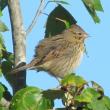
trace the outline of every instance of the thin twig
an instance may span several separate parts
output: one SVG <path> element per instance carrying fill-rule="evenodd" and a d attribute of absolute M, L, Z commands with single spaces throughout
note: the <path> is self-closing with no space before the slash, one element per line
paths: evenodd
<path fill-rule="evenodd" d="M 29 26 L 26 31 L 26 37 L 32 30 L 32 29 L 35 25 L 38 19 L 38 18 L 43 10 L 43 5 L 45 0 L 41 0 L 40 3 L 40 4 L 33 19 L 31 24 Z"/>
<path fill-rule="evenodd" d="M 53 1 L 51 0 L 47 2 L 43 9 L 44 10 L 47 6 L 49 3 L 53 2 L 57 4 L 58 5 L 59 5 L 55 0 Z"/>
<path fill-rule="evenodd" d="M 45 9 L 47 6 L 51 1 L 48 1 L 44 7 L 43 9 Z"/>
<path fill-rule="evenodd" d="M 42 12 L 42 14 L 47 15 L 45 16 L 49 16 L 49 14 L 45 13 Z"/>

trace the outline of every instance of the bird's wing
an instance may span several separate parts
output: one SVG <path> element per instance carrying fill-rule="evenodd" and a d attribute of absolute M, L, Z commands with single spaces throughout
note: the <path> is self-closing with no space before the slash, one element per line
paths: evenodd
<path fill-rule="evenodd" d="M 73 50 L 73 48 L 69 46 L 74 46 L 70 44 L 72 43 L 67 41 L 62 37 L 57 37 L 55 38 L 47 39 L 41 42 L 38 46 L 36 50 L 37 54 L 37 57 L 40 57 L 38 58 L 42 57 L 42 62 L 45 62 L 50 60 L 53 59 L 61 57 L 65 55 L 69 55 L 71 50 L 72 52 Z"/>
<path fill-rule="evenodd" d="M 34 57 L 41 57 L 41 58 L 45 56 L 49 51 L 50 53 L 50 50 L 54 49 L 56 46 L 56 41 L 57 43 L 64 39 L 65 38 L 60 37 L 62 36 L 57 35 L 57 37 L 47 38 L 44 39 L 39 42 L 38 47 L 37 45 L 35 49 L 35 53 Z"/>

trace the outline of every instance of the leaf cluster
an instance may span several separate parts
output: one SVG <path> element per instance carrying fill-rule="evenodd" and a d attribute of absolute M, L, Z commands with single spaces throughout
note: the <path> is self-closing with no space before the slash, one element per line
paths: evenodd
<path fill-rule="evenodd" d="M 76 75 L 72 73 L 72 74 L 65 76 L 60 82 L 60 86 L 54 89 L 44 90 L 41 89 L 36 87 L 27 87 L 17 92 L 13 97 L 11 101 L 10 107 L 10 110 L 51 110 L 53 109 L 55 105 L 54 104 L 55 99 L 61 99 L 64 107 L 62 108 L 56 108 L 56 110 L 61 110 L 59 109 L 66 110 L 98 110 L 100 107 L 100 110 L 110 110 L 110 98 L 104 95 L 104 92 L 102 87 L 95 82 L 94 81 L 88 82 L 80 76 Z M 4 89 L 2 85 L 0 85 L 0 99 L 3 97 Z"/>

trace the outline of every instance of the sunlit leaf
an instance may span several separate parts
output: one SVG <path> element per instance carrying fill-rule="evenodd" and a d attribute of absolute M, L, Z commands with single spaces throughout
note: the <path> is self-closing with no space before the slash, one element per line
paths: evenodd
<path fill-rule="evenodd" d="M 27 87 L 17 92 L 13 98 L 11 104 L 10 109 L 13 110 L 47 110 L 52 108 L 53 102 L 52 104 L 51 100 L 47 99 L 44 97 L 43 98 L 42 90 L 39 89 L 34 87 Z"/>
<path fill-rule="evenodd" d="M 103 11 L 103 10 L 100 0 L 93 0 L 94 2 L 94 8 L 98 11 Z"/>
<path fill-rule="evenodd" d="M 103 11 L 103 9 L 101 5 L 100 0 L 82 0 L 82 1 L 84 4 L 89 13 L 92 17 L 95 23 L 99 23 L 100 21 L 99 17 L 97 16 L 96 11 Z"/>
<path fill-rule="evenodd" d="M 66 29 L 70 28 L 71 25 L 70 24 L 67 20 L 65 23 L 66 27 Z"/>
<path fill-rule="evenodd" d="M 94 12 L 90 11 L 88 7 L 87 6 L 87 11 L 88 9 L 89 13 L 92 17 L 95 23 L 100 23 L 100 19 L 97 15 L 95 11 Z"/>
<path fill-rule="evenodd" d="M 88 103 L 88 108 L 91 110 L 109 110 L 104 103 L 103 100 L 96 100 L 92 101 L 89 105 Z"/>
<path fill-rule="evenodd" d="M 3 96 L 3 92 L 5 91 L 3 86 L 0 84 L 0 101 Z"/>
<path fill-rule="evenodd" d="M 0 32 L 0 60 L 2 60 L 3 54 L 3 49 L 5 52 L 5 48 L 6 49 L 4 45 L 4 41 L 2 36 Z"/>
<path fill-rule="evenodd" d="M 94 5 L 94 1 L 92 0 L 82 0 L 83 2 L 88 8 L 91 12 L 94 12 L 95 10 Z"/>
<path fill-rule="evenodd" d="M 106 96 L 105 96 L 102 98 L 103 102 L 109 110 L 110 110 L 110 98 Z"/>
<path fill-rule="evenodd" d="M 65 0 L 52 0 L 52 2 L 56 2 L 57 3 L 69 5 L 69 3 Z"/>
<path fill-rule="evenodd" d="M 97 99 L 100 95 L 99 93 L 92 88 L 86 88 L 88 89 L 84 89 L 81 94 L 75 97 L 75 101 L 76 100 L 79 102 L 89 103 L 92 102 L 92 101 Z"/>
<path fill-rule="evenodd" d="M 3 45 L 4 48 L 4 42 L 2 34 L 0 32 L 0 44 Z"/>
<path fill-rule="evenodd" d="M 92 86 L 96 91 L 97 89 L 97 93 L 98 91 L 101 95 L 102 97 L 104 95 L 104 91 L 102 87 L 97 83 L 93 81 L 91 81 L 92 85 Z"/>
<path fill-rule="evenodd" d="M 71 85 L 71 86 L 80 87 L 87 83 L 81 76 L 77 76 L 73 74 L 70 74 L 66 76 L 62 79 L 61 84 L 62 86 L 66 86 Z"/>
<path fill-rule="evenodd" d="M 1 9 L 0 11 L 0 17 L 3 15 Z"/>
<path fill-rule="evenodd" d="M 9 110 L 9 109 L 5 107 L 1 107 L 0 105 L 0 110 Z"/>
<path fill-rule="evenodd" d="M 70 23 L 68 21 L 58 18 L 55 19 L 58 20 L 64 23 L 66 28 L 64 29 L 67 29 L 71 27 Z"/>
<path fill-rule="evenodd" d="M 92 10 L 99 11 L 103 11 L 103 10 L 100 0 L 82 0 L 85 4 L 85 5 L 89 7 L 92 12 Z"/>
<path fill-rule="evenodd" d="M 0 20 L 0 31 L 3 32 L 8 31 L 8 29 L 6 25 Z"/>
<path fill-rule="evenodd" d="M 0 78 L 2 76 L 2 72 L 1 65 L 0 66 Z"/>
<path fill-rule="evenodd" d="M 2 44 L 0 44 L 0 51 L 1 50 L 5 50 Z M 1 55 L 1 51 L 0 52 Z"/>

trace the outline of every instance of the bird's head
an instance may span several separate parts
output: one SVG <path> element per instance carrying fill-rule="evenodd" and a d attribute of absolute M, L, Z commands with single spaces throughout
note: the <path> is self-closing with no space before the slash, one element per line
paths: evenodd
<path fill-rule="evenodd" d="M 65 35 L 66 36 L 71 37 L 73 40 L 73 38 L 80 41 L 84 41 L 88 36 L 88 34 L 79 26 L 75 24 L 72 24 L 74 25 L 70 25 L 72 26 L 68 29 L 64 31 Z"/>

